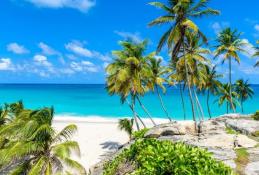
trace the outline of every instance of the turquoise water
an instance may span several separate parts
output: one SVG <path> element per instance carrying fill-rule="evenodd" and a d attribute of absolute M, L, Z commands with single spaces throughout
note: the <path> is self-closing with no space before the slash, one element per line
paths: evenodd
<path fill-rule="evenodd" d="M 41 84 L 5 84 L 0 86 L 0 104 L 14 102 L 19 100 L 23 101 L 26 107 L 36 109 L 42 107 L 54 106 L 56 114 L 64 115 L 65 114 L 81 116 L 92 116 L 115 117 L 120 117 L 131 116 L 131 112 L 127 105 L 122 105 L 120 102 L 119 97 L 115 96 L 109 96 L 105 89 L 105 85 L 75 85 Z M 166 106 L 171 116 L 178 120 L 183 119 L 183 113 L 180 94 L 178 87 L 172 87 L 167 89 L 167 93 L 162 96 Z M 145 97 L 142 98 L 143 103 L 154 117 L 163 118 L 165 115 L 160 105 L 157 95 L 149 92 Z M 244 104 L 245 113 L 253 113 L 259 109 L 259 85 L 253 85 L 252 87 L 255 93 L 254 97 L 246 102 Z M 226 106 L 219 107 L 215 100 L 218 98 L 212 96 L 210 102 L 211 111 L 213 116 L 217 116 L 226 113 Z M 185 92 L 184 96 L 186 103 L 187 115 L 190 120 L 191 118 L 191 110 L 187 92 Z M 206 105 L 206 96 L 200 94 L 199 97 L 201 103 L 204 109 L 205 115 L 208 116 Z M 138 106 L 137 111 L 143 117 L 147 117 Z M 238 112 L 242 109 L 238 108 Z"/>

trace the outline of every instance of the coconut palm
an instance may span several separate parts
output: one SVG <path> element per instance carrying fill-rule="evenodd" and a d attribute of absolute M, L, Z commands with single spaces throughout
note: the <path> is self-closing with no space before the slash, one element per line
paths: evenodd
<path fill-rule="evenodd" d="M 52 108 L 45 108 L 41 110 L 32 111 L 26 115 L 21 110 L 14 120 L 0 131 L 3 136 L 9 139 L 8 144 L 2 149 L 0 151 L 1 161 L 0 159 L 1 171 L 8 170 L 10 174 L 25 174 L 32 175 L 37 174 L 41 175 L 46 174 L 52 175 L 57 174 L 73 173 L 86 174 L 85 169 L 77 162 L 71 159 L 71 153 L 73 152 L 79 155 L 80 153 L 79 147 L 77 142 L 68 140 L 77 129 L 75 125 L 67 125 L 64 129 L 57 133 L 51 126 L 54 112 Z"/>
<path fill-rule="evenodd" d="M 259 46 L 258 46 L 254 48 L 256 49 L 256 51 L 254 55 L 252 56 L 257 57 L 259 56 Z M 259 62 L 258 60 L 254 66 L 255 67 L 259 67 Z M 258 39 L 257 44 L 259 44 L 259 40 Z"/>
<path fill-rule="evenodd" d="M 205 66 L 204 69 L 206 76 L 206 83 L 204 87 L 207 91 L 207 100 L 206 100 L 208 112 L 210 119 L 211 119 L 212 115 L 211 117 L 210 104 L 209 105 L 210 98 L 210 94 L 216 95 L 218 92 L 221 85 L 220 81 L 218 81 L 218 78 L 220 78 L 224 76 L 220 74 L 217 74 L 216 70 L 216 66 L 213 66 L 211 69 L 209 66 Z"/>
<path fill-rule="evenodd" d="M 230 84 L 228 83 L 226 84 L 222 84 L 224 85 L 220 86 L 218 94 L 219 97 L 217 101 L 218 101 L 219 106 L 224 105 L 222 104 L 226 103 L 226 110 L 227 114 L 229 112 L 229 108 L 231 108 L 230 104 L 232 100 L 233 105 L 232 105 L 235 109 L 238 104 L 239 104 L 237 100 L 236 99 L 238 98 L 238 94 L 236 92 L 232 91 L 231 92 L 231 96 L 230 93 Z"/>
<path fill-rule="evenodd" d="M 168 5 L 164 4 L 160 2 L 151 2 L 150 4 L 161 9 L 165 11 L 165 15 L 158 18 L 149 23 L 149 26 L 161 25 L 165 24 L 169 25 L 169 29 L 163 34 L 158 45 L 157 49 L 158 53 L 166 43 L 168 48 L 171 53 L 172 62 L 174 65 L 177 61 L 177 56 L 182 48 L 181 54 L 185 56 L 185 50 L 184 43 L 186 36 L 187 32 L 193 32 L 202 38 L 206 43 L 206 38 L 195 23 L 191 19 L 208 15 L 216 15 L 220 12 L 207 7 L 208 0 L 201 0 L 196 3 L 192 0 L 168 0 Z M 184 67 L 186 70 L 186 78 L 188 89 L 190 99 L 192 107 L 193 116 L 193 120 L 196 121 L 194 111 L 194 107 L 190 84 L 188 74 L 188 68 L 186 63 Z"/>
<path fill-rule="evenodd" d="M 125 131 L 128 135 L 130 140 L 132 139 L 133 127 L 134 119 L 130 119 L 124 118 L 126 119 L 120 119 L 119 122 L 119 126 L 118 124 L 119 129 Z"/>
<path fill-rule="evenodd" d="M 218 45 L 216 46 L 215 57 L 218 57 L 219 55 L 223 55 L 223 59 L 222 63 L 223 63 L 227 60 L 229 63 L 229 94 L 232 94 L 232 79 L 231 75 L 232 67 L 232 59 L 237 62 L 240 63 L 240 58 L 238 55 L 239 52 L 245 52 L 245 50 L 243 50 L 243 48 L 247 43 L 240 39 L 240 37 L 241 33 L 238 33 L 237 30 L 231 30 L 231 28 L 227 28 L 223 30 L 222 30 L 218 36 L 217 40 Z M 230 105 L 233 111 L 235 112 L 235 108 L 232 102 L 232 96 L 230 96 Z"/>
<path fill-rule="evenodd" d="M 150 79 L 150 88 L 157 93 L 157 94 L 159 98 L 160 103 L 162 107 L 162 108 L 166 115 L 169 120 L 172 121 L 171 117 L 169 115 L 168 111 L 167 111 L 162 98 L 160 94 L 160 90 L 159 89 L 160 87 L 165 94 L 166 89 L 164 85 L 164 84 L 166 81 L 167 80 L 163 77 L 168 71 L 165 67 L 161 65 L 162 61 L 162 59 L 158 58 L 159 59 L 152 57 L 151 59 L 150 57 L 149 65 L 152 72 L 152 75 Z"/>
<path fill-rule="evenodd" d="M 112 63 L 108 65 L 106 69 L 107 75 L 106 82 L 107 86 L 106 87 L 110 95 L 118 94 L 121 98 L 121 102 L 124 103 L 129 96 L 131 100 L 129 104 L 132 111 L 138 131 L 140 128 L 138 123 L 138 119 L 144 124 L 140 117 L 137 114 L 135 110 L 135 102 L 137 99 L 143 108 L 143 104 L 140 101 L 139 96 L 143 96 L 146 92 L 148 90 L 147 86 L 148 80 L 152 73 L 147 63 L 150 56 L 144 56 L 144 52 L 146 48 L 147 42 L 148 41 L 144 41 L 140 43 L 135 43 L 131 41 L 124 41 L 119 44 L 124 48 L 118 51 L 114 51 L 113 54 L 115 58 Z M 151 120 L 155 126 L 155 123 L 150 116 Z"/>
<path fill-rule="evenodd" d="M 243 105 L 243 104 L 248 98 L 252 98 L 253 94 L 254 94 L 253 89 L 252 90 L 250 83 L 249 85 L 248 80 L 244 81 L 243 79 L 240 79 L 236 81 L 235 86 L 235 90 L 238 95 L 239 93 L 239 98 L 241 106 L 242 112 L 244 112 Z"/>

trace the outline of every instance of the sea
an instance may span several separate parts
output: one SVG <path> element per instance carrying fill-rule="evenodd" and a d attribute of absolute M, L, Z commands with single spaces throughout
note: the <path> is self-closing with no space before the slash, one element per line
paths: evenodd
<path fill-rule="evenodd" d="M 133 115 L 127 103 L 122 104 L 119 97 L 115 95 L 111 97 L 107 92 L 104 84 L 0 84 L 0 101 L 1 105 L 22 100 L 26 108 L 37 109 L 45 107 L 54 107 L 56 115 L 61 116 L 92 117 L 118 118 L 129 117 Z M 167 87 L 166 93 L 160 93 L 170 117 L 176 120 L 180 120 L 184 119 L 184 116 L 179 88 L 180 87 L 175 86 L 171 87 Z M 162 108 L 158 97 L 156 93 L 150 92 L 140 99 L 150 113 L 153 118 L 167 118 Z M 259 110 L 259 85 L 253 85 L 251 86 L 254 91 L 254 95 L 252 99 L 248 99 L 244 104 L 244 113 L 249 114 L 253 113 L 257 110 Z M 218 97 L 211 95 L 209 104 L 212 116 L 215 117 L 226 113 L 226 105 L 218 106 Z M 187 91 L 185 91 L 183 96 L 185 103 L 187 120 L 192 118 L 191 107 Z M 198 94 L 198 97 L 204 112 L 205 117 L 208 118 L 208 115 L 206 101 L 206 94 Z M 136 109 L 138 114 L 142 117 L 148 117 L 141 108 L 137 102 L 136 104 Z M 237 112 L 241 113 L 241 108 L 237 106 Z"/>

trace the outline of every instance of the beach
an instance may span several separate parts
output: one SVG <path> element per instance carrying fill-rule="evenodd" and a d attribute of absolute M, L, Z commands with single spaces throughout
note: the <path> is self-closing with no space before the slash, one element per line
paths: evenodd
<path fill-rule="evenodd" d="M 104 118 L 96 116 L 84 117 L 62 116 L 58 116 L 54 118 L 53 125 L 56 130 L 59 131 L 69 124 L 73 124 L 77 125 L 78 129 L 77 133 L 76 133 L 72 139 L 73 140 L 77 141 L 80 147 L 81 155 L 79 159 L 76 155 L 74 158 L 80 162 L 87 170 L 92 166 L 97 163 L 108 154 L 116 150 L 119 146 L 128 142 L 129 138 L 127 134 L 123 131 L 120 131 L 118 127 L 118 118 Z M 166 123 L 169 121 L 166 119 L 154 119 L 157 124 Z M 148 128 L 153 126 L 149 119 L 143 119 Z"/>

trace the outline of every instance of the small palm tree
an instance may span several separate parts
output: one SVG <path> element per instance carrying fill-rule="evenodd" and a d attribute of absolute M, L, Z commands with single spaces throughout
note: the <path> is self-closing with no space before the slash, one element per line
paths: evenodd
<path fill-rule="evenodd" d="M 236 92 L 232 91 L 231 92 L 231 96 L 230 93 L 230 86 L 227 82 L 227 84 L 223 84 L 219 89 L 219 93 L 218 94 L 219 98 L 218 99 L 218 103 L 220 106 L 224 104 L 225 102 L 226 104 L 226 112 L 229 113 L 229 108 L 231 108 L 230 104 L 232 100 L 233 105 L 232 105 L 235 109 L 238 104 L 239 104 L 237 100 L 236 99 L 238 98 L 238 94 Z"/>
<path fill-rule="evenodd" d="M 152 72 L 152 74 L 150 82 L 150 88 L 157 93 L 157 94 L 159 98 L 160 103 L 162 107 L 162 108 L 166 115 L 169 120 L 172 121 L 171 117 L 169 115 L 168 111 L 167 111 L 162 98 L 160 94 L 159 87 L 163 90 L 164 94 L 166 90 L 164 84 L 166 81 L 167 80 L 163 77 L 168 71 L 165 67 L 161 65 L 162 61 L 163 60 L 159 58 L 159 59 L 152 57 L 150 60 L 149 65 Z"/>
<path fill-rule="evenodd" d="M 133 129 L 133 127 L 134 119 L 130 119 L 124 118 L 126 119 L 120 119 L 119 122 L 119 126 L 118 124 L 119 129 L 125 131 L 128 135 L 130 140 L 132 139 Z"/>
<path fill-rule="evenodd" d="M 216 70 L 216 66 L 213 66 L 212 69 L 208 66 L 205 66 L 206 81 L 204 89 L 208 90 L 207 91 L 207 98 L 206 103 L 207 101 L 207 107 L 210 118 L 210 119 L 212 118 L 211 114 L 209 101 L 210 99 L 210 93 L 214 95 L 216 95 L 218 93 L 219 89 L 222 85 L 217 79 L 222 77 L 224 75 L 218 74 L 217 74 Z"/>
<path fill-rule="evenodd" d="M 232 59 L 237 62 L 240 63 L 240 57 L 238 56 L 238 52 L 246 52 L 243 48 L 247 43 L 240 39 L 240 37 L 241 33 L 238 33 L 237 30 L 231 30 L 231 28 L 227 28 L 220 32 L 220 33 L 216 41 L 217 41 L 218 45 L 216 46 L 215 57 L 218 57 L 219 55 L 223 55 L 224 57 L 222 62 L 224 63 L 227 59 L 229 62 L 229 94 L 232 94 L 232 79 L 231 75 L 232 67 Z M 230 96 L 230 105 L 233 111 L 235 112 L 235 108 L 232 102 L 232 96 Z"/>
<path fill-rule="evenodd" d="M 242 112 L 244 112 L 243 105 L 243 104 L 248 98 L 252 98 L 253 94 L 254 94 L 253 89 L 252 89 L 250 84 L 248 84 L 248 80 L 244 81 L 243 79 L 240 79 L 236 81 L 235 86 L 235 90 L 238 95 L 239 93 L 239 98 L 241 106 Z"/>
<path fill-rule="evenodd" d="M 0 154 L 1 158 L 0 163 L 2 171 L 5 169 L 9 170 L 10 174 L 25 174 L 32 175 L 37 174 L 41 175 L 46 174 L 52 175 L 57 174 L 73 173 L 77 172 L 80 174 L 86 174 L 86 172 L 82 165 L 70 158 L 72 152 L 80 154 L 78 143 L 74 141 L 70 141 L 71 136 L 77 129 L 75 125 L 68 125 L 63 130 L 58 133 L 51 127 L 54 112 L 52 108 L 44 108 L 46 109 L 32 111 L 23 115 L 21 110 L 13 121 L 1 130 L 1 134 L 10 141 L 8 143 L 4 148 L 0 150 Z"/>

